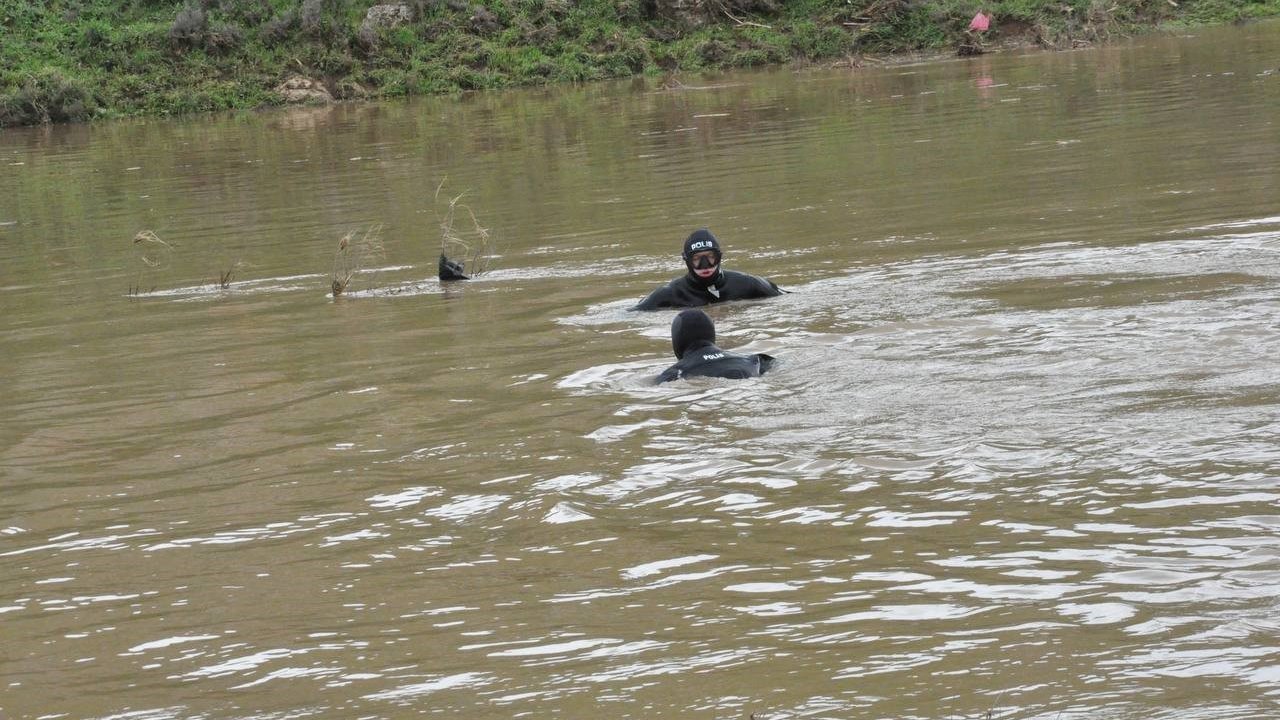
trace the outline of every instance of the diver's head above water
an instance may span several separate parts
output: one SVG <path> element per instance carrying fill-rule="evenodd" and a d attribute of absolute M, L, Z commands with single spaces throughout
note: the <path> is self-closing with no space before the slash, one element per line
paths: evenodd
<path fill-rule="evenodd" d="M 689 235 L 684 244 L 682 255 L 691 277 L 697 282 L 705 286 L 713 284 L 721 271 L 720 267 L 722 254 L 718 239 L 708 230 L 704 228 L 695 231 Z"/>
<path fill-rule="evenodd" d="M 677 314 L 671 325 L 672 346 L 676 359 L 682 359 L 686 353 L 697 348 L 715 344 L 715 330 L 713 321 L 705 312 L 699 309 L 686 309 Z"/>

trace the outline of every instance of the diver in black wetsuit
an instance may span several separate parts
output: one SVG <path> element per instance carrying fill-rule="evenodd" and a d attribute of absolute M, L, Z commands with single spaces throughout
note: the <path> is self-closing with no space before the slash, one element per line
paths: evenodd
<path fill-rule="evenodd" d="M 775 361 L 774 357 L 764 354 L 742 355 L 728 352 L 716 346 L 714 324 L 706 313 L 698 309 L 688 309 L 680 312 L 672 322 L 672 347 L 678 361 L 657 377 L 655 384 L 692 376 L 701 376 L 740 379 L 760 376 L 771 368 Z"/>
<path fill-rule="evenodd" d="M 724 301 L 773 297 L 785 293 L 776 284 L 763 278 L 745 273 L 721 269 L 722 254 L 718 241 L 710 231 L 704 228 L 693 232 L 685 241 L 682 254 L 688 273 L 655 290 L 632 309 L 637 310 L 652 310 L 666 308 L 696 307 Z"/>
<path fill-rule="evenodd" d="M 440 281 L 470 280 L 469 276 L 465 274 L 464 263 L 452 260 L 442 254 L 439 256 L 438 269 L 438 277 Z"/>

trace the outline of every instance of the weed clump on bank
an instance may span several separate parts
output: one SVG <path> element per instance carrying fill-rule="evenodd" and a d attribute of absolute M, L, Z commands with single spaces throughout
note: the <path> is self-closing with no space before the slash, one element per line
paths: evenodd
<path fill-rule="evenodd" d="M 280 104 L 286 99 L 274 89 L 296 74 L 329 89 L 334 99 L 412 95 L 752 66 L 793 62 L 850 62 L 863 55 L 922 50 L 973 50 L 966 26 L 979 9 L 993 18 L 980 50 L 1010 42 L 1065 48 L 1168 23 L 1218 23 L 1280 15 L 1280 0 L 1117 0 L 1109 4 L 1090 0 L 625 0 L 169 0 L 121 3 L 114 0 L 54 0 L 19 4 L 0 15 L 0 126 L 76 121 L 103 115 L 171 114 Z"/>
<path fill-rule="evenodd" d="M 0 126 L 27 125 L 82 121 L 90 119 L 98 108 L 98 99 L 85 81 L 67 76 L 57 69 L 48 69 L 37 74 L 20 77 L 11 91 L 0 97 Z"/>

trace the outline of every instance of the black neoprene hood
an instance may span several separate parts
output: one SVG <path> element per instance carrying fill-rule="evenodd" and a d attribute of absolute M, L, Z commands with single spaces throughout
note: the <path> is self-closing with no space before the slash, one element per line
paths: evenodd
<path fill-rule="evenodd" d="M 722 252 L 717 238 L 708 230 L 704 228 L 695 231 L 686 239 L 682 252 L 682 256 L 688 271 L 688 276 L 692 281 L 700 286 L 705 287 L 715 284 L 721 276 L 720 267 Z M 714 252 L 717 273 L 708 278 L 699 277 L 693 268 L 693 254 L 708 251 Z"/>
<path fill-rule="evenodd" d="M 682 256 L 686 264 L 690 264 L 693 254 L 709 250 L 714 252 L 718 263 L 723 254 L 717 238 L 706 227 L 692 232 L 686 240 L 683 247 Z"/>
<path fill-rule="evenodd" d="M 705 345 L 713 345 L 715 341 L 715 330 L 713 321 L 704 311 L 697 309 L 685 309 L 676 315 L 672 323 L 671 330 L 673 351 L 677 359 L 682 359 L 686 353 L 692 349 Z"/>

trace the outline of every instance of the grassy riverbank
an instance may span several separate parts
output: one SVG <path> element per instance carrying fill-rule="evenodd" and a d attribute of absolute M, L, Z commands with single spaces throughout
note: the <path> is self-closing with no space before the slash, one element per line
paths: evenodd
<path fill-rule="evenodd" d="M 861 57 L 907 51 L 982 51 L 1008 44 L 1035 44 L 1050 48 L 1067 48 L 1170 25 L 1215 24 L 1280 15 L 1280 0 L 740 0 L 405 0 L 369 15 L 373 0 L 6 0 L 0 4 L 0 127 L 132 115 L 163 115 L 278 105 L 289 95 L 314 101 L 387 97 L 798 62 L 860 61 Z M 978 39 L 967 32 L 968 22 L 980 8 L 992 15 L 992 28 Z"/>

